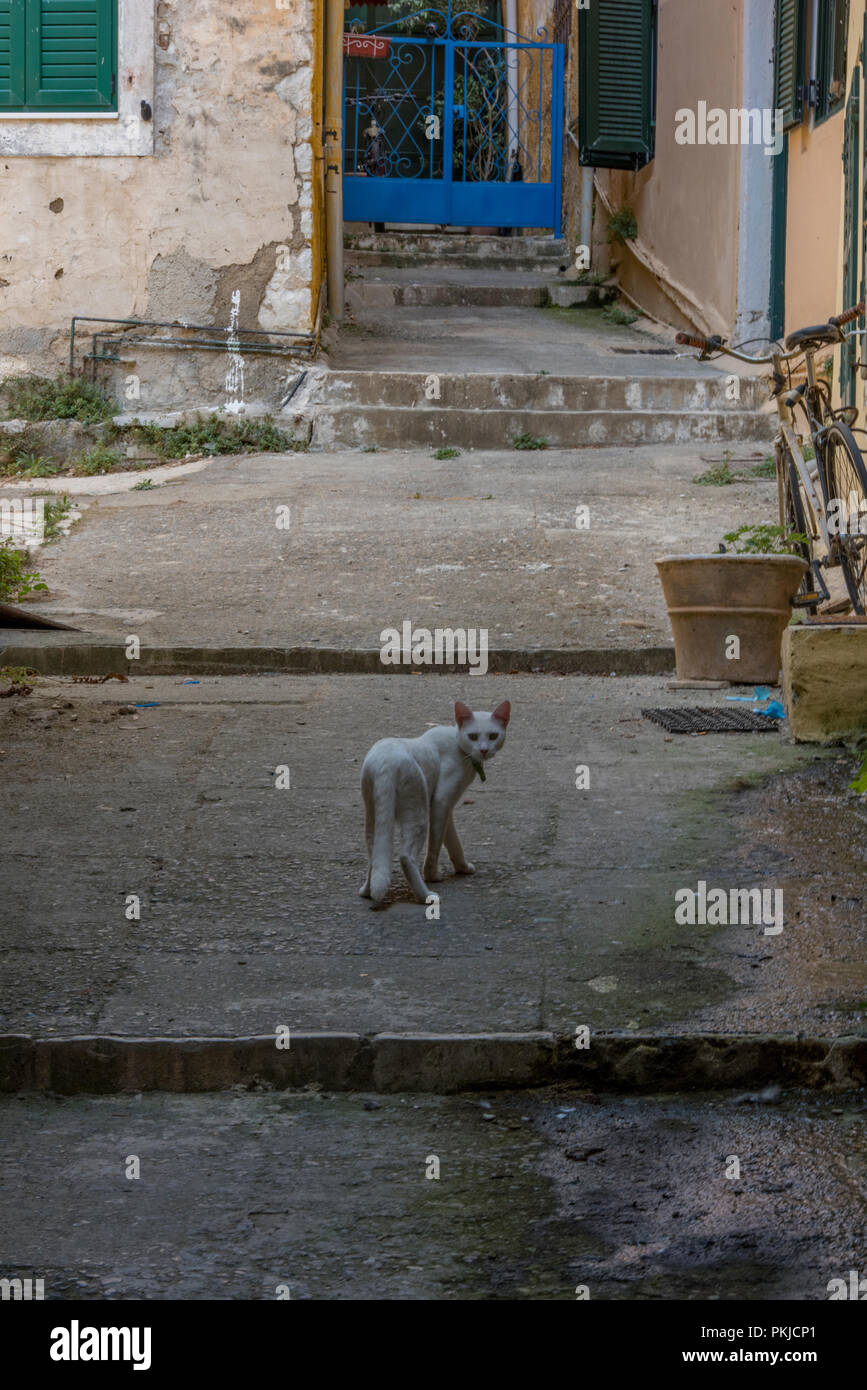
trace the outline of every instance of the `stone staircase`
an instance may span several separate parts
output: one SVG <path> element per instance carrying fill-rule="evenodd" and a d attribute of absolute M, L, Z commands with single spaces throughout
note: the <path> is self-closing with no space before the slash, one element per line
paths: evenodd
<path fill-rule="evenodd" d="M 373 233 L 347 231 L 344 238 L 346 264 L 413 269 L 419 266 L 485 267 L 507 265 L 513 269 L 546 271 L 555 278 L 559 267 L 569 263 L 567 241 L 547 236 L 517 236 L 509 237 L 437 233 L 421 234 L 399 232 Z"/>
<path fill-rule="evenodd" d="M 453 375 L 412 372 L 334 370 L 318 380 L 319 390 L 306 403 L 313 448 L 399 448 L 427 445 L 482 449 L 508 449 L 517 435 L 533 435 L 553 447 L 628 446 L 769 438 L 767 423 L 757 408 L 762 398 L 758 382 L 750 382 L 739 409 L 732 409 L 724 399 L 722 382 L 659 377 L 569 377 L 481 373 Z M 431 391 L 439 391 L 439 399 L 429 399 Z"/>
<path fill-rule="evenodd" d="M 347 277 L 346 307 L 351 314 L 399 305 L 522 307 L 542 307 L 552 304 L 562 307 L 604 303 L 616 293 L 613 284 L 579 283 L 564 278 L 571 262 L 566 240 L 547 237 L 504 237 L 449 235 L 416 236 L 393 233 L 347 235 L 345 250 Z"/>
<path fill-rule="evenodd" d="M 610 285 L 567 281 L 568 251 L 565 241 L 533 236 L 499 237 L 408 233 L 347 234 L 347 320 L 285 408 L 297 433 L 306 433 L 314 449 L 438 447 L 510 449 L 516 436 L 532 436 L 554 447 L 623 446 L 745 440 L 770 442 L 773 427 L 762 409 L 768 392 L 758 377 L 741 376 L 733 393 L 728 371 L 676 355 L 672 335 L 657 337 L 605 320 L 598 307 L 615 291 Z"/>

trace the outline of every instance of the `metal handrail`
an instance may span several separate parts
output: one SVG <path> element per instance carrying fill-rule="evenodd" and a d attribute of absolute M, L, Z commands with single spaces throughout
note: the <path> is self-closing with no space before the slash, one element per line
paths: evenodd
<path fill-rule="evenodd" d="M 69 364 L 69 374 L 74 376 L 76 325 L 82 323 L 110 324 L 116 327 L 181 329 L 188 332 L 213 334 L 219 330 L 216 325 L 198 325 L 177 321 L 154 321 L 129 318 L 109 318 L 85 315 L 76 315 L 71 318 Z M 304 345 L 312 354 L 316 349 L 317 334 L 271 330 L 231 328 L 233 338 L 249 337 L 291 339 L 294 345 Z M 158 345 L 200 347 L 204 350 L 226 350 L 225 340 L 218 343 L 208 340 L 201 342 L 185 339 L 154 338 L 147 345 Z M 282 347 L 277 343 L 241 343 L 243 350 L 251 353 L 258 352 L 274 355 L 291 351 L 290 346 Z M 91 335 L 94 340 L 108 335 L 97 332 Z M 90 353 L 84 360 L 94 360 L 94 354 Z M 143 340 L 127 339 L 140 344 Z"/>

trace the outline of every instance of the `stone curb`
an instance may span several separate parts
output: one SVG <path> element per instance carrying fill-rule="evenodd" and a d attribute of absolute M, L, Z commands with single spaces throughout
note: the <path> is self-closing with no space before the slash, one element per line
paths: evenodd
<path fill-rule="evenodd" d="M 201 1092 L 224 1090 L 234 1086 L 287 1088 L 317 1085 L 332 1091 L 428 1092 L 447 1093 L 476 1088 L 527 1087 L 569 1081 L 603 1090 L 632 1092 L 766 1086 L 771 1083 L 836 1091 L 854 1090 L 867 1083 L 867 1037 L 824 1039 L 787 1035 L 594 1035 L 588 1049 L 577 1050 L 574 1039 L 541 1032 L 524 1034 L 437 1035 L 328 1033 L 292 1033 L 288 1049 L 277 1049 L 275 1036 L 185 1038 L 96 1036 L 37 1038 L 21 1035 L 0 1036 L 0 1092 L 49 1092 L 61 1094 L 110 1094 L 134 1091 Z"/>
<path fill-rule="evenodd" d="M 53 632 L 28 632 L 24 637 L 20 629 L 0 629 L 0 664 L 29 667 L 44 675 L 106 675 L 114 671 L 133 676 L 282 674 L 402 675 L 470 673 L 471 667 L 459 663 L 425 666 L 383 666 L 378 648 L 370 650 L 304 647 L 282 648 L 264 647 L 144 646 L 139 661 L 127 660 L 124 642 L 114 638 Z M 674 647 L 665 646 L 636 649 L 589 649 L 493 650 L 488 653 L 488 674 L 530 673 L 568 675 L 667 675 L 674 671 Z"/>

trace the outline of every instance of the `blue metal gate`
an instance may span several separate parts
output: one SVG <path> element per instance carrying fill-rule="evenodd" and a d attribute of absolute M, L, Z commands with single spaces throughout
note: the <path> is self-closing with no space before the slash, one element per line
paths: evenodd
<path fill-rule="evenodd" d="M 453 12 L 451 0 L 447 10 L 427 9 L 366 32 L 344 36 L 344 214 L 345 220 L 475 226 L 547 228 L 560 235 L 563 110 L 563 44 L 549 42 L 543 29 L 537 42 L 526 39 L 470 12 Z"/>

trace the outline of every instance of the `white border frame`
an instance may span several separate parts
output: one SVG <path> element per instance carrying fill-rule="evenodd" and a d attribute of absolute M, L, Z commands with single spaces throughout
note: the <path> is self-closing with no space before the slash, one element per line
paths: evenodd
<path fill-rule="evenodd" d="M 15 112 L 0 113 L 0 157 L 77 156 L 153 156 L 155 139 L 155 14 L 157 0 L 118 0 L 118 111 L 109 113 Z M 152 113 L 150 122 L 141 117 L 141 104 L 144 100 L 149 103 Z"/>

